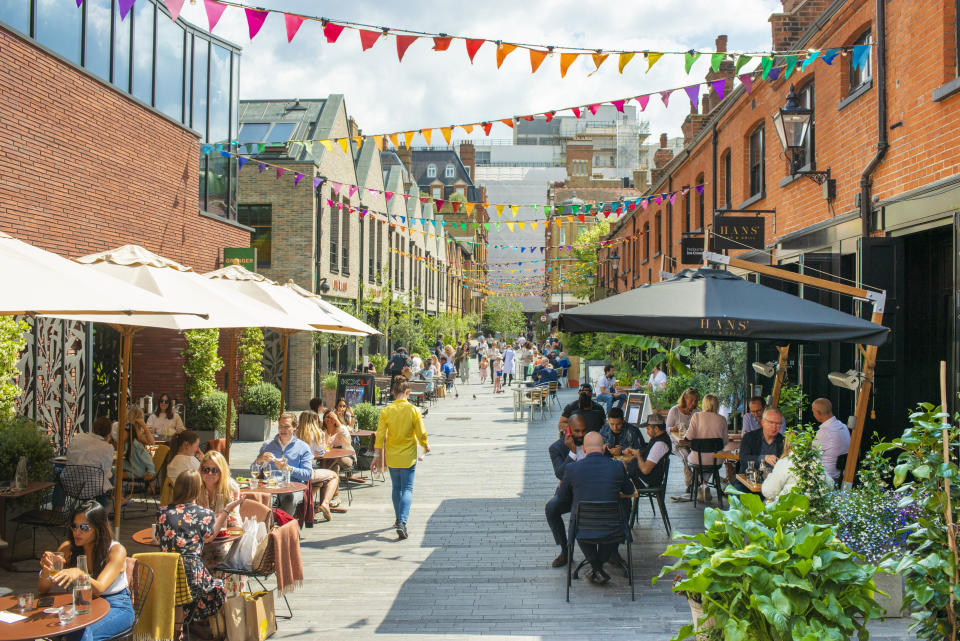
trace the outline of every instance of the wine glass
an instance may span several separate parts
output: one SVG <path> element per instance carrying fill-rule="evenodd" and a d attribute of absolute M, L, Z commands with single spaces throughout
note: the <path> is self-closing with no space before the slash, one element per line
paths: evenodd
<path fill-rule="evenodd" d="M 748 462 L 747 473 L 747 478 L 750 480 L 755 482 L 756 478 L 757 470 L 756 460 L 752 460 Z"/>

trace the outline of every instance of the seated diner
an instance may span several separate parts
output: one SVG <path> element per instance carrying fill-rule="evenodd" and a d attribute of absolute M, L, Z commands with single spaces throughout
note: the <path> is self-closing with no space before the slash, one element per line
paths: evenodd
<path fill-rule="evenodd" d="M 160 395 L 155 404 L 155 407 L 147 419 L 146 424 L 156 438 L 163 441 L 168 441 L 176 434 L 185 430 L 184 426 L 179 415 L 176 411 L 172 399 L 169 394 L 164 393 Z"/>
<path fill-rule="evenodd" d="M 331 507 L 335 507 L 332 502 L 337 493 L 339 486 L 339 476 L 330 469 L 318 468 L 312 470 L 311 482 L 313 490 L 317 495 L 315 502 L 327 521 L 331 520 Z M 325 448 L 323 442 L 323 436 L 320 425 L 320 419 L 317 413 L 312 411 L 302 411 L 299 417 L 297 433 L 297 438 L 308 445 L 314 457 L 322 457 L 325 453 Z"/>
<path fill-rule="evenodd" d="M 276 437 L 262 445 L 256 463 L 268 470 L 290 470 L 290 481 L 307 484 L 312 478 L 314 455 L 310 447 L 296 436 L 297 416 L 291 412 L 285 412 L 278 418 L 278 433 Z M 294 516 L 298 504 L 303 501 L 303 491 L 277 495 L 280 508 Z"/>
<path fill-rule="evenodd" d="M 228 515 L 222 528 L 240 527 L 242 523 L 239 508 L 244 499 L 240 494 L 239 484 L 231 477 L 228 463 L 222 454 L 215 450 L 210 450 L 203 455 L 200 464 L 200 472 L 202 484 L 197 503 L 215 514 L 224 512 Z M 231 547 L 231 543 L 220 543 L 215 540 L 204 548 L 203 558 L 207 567 L 214 567 L 223 561 Z M 227 510 L 226 505 L 234 505 L 233 510 Z"/>

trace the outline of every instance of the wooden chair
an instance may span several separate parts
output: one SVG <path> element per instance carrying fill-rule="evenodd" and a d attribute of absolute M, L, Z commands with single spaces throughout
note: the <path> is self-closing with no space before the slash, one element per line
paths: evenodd
<path fill-rule="evenodd" d="M 521 400 L 521 419 L 524 408 L 529 408 L 529 416 L 528 421 L 533 418 L 533 412 L 535 408 L 539 408 L 541 417 L 542 420 L 544 417 L 543 389 L 536 387 L 532 387 L 523 396 Z"/>
<path fill-rule="evenodd" d="M 560 402 L 557 394 L 559 387 L 559 381 L 550 381 L 548 384 L 548 408 L 552 415 L 552 410 L 549 401 L 554 401 L 562 410 L 562 406 Z"/>
<path fill-rule="evenodd" d="M 222 454 L 226 454 L 226 440 L 222 438 L 218 438 L 207 441 L 206 446 L 207 451 L 216 451 Z"/>

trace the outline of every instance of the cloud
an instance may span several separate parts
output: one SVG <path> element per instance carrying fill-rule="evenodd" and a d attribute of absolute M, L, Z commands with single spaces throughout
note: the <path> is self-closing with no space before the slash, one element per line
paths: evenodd
<path fill-rule="evenodd" d="M 559 73 L 559 56 L 550 56 L 532 76 L 527 52 L 518 48 L 497 71 L 494 44 L 485 42 L 471 66 L 462 40 L 455 40 L 447 52 L 433 52 L 430 39 L 418 40 L 408 50 L 401 65 L 397 60 L 395 39 L 382 37 L 370 51 L 362 52 L 357 31 L 345 29 L 336 44 L 325 43 L 319 22 L 305 21 L 292 44 L 288 44 L 281 14 L 271 14 L 256 39 L 250 42 L 243 11 L 227 8 L 214 33 L 242 47 L 240 98 L 319 98 L 334 93 L 345 94 L 348 110 L 366 133 L 380 133 L 495 119 L 652 92 L 701 80 L 710 64 L 707 56 L 698 61 L 688 77 L 683 70 L 683 57 L 665 57 L 647 74 L 644 60 L 637 56 L 620 76 L 615 55 L 610 57 L 596 74 L 589 56 L 581 56 L 562 80 Z M 779 8 L 777 0 L 688 0 L 684 2 L 616 0 L 604 4 L 579 0 L 486 0 L 482 2 L 430 2 L 416 0 L 400 3 L 365 0 L 319 6 L 306 0 L 269 0 L 265 7 L 374 25 L 497 39 L 521 43 L 578 46 L 590 48 L 668 50 L 713 50 L 716 34 L 728 34 L 731 51 L 760 51 L 770 49 L 769 14 Z M 690 103 L 682 93 L 673 96 L 669 110 L 655 97 L 641 117 L 649 121 L 652 135 L 664 131 L 676 136 Z M 207 21 L 202 3 L 184 6 L 184 18 L 206 29 Z M 495 125 L 491 137 L 508 138 L 512 133 L 504 125 Z"/>

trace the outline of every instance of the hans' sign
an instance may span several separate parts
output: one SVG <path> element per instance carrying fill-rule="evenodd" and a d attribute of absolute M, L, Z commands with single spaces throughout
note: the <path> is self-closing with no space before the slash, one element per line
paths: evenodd
<path fill-rule="evenodd" d="M 714 220 L 714 236 L 712 240 L 712 249 L 717 250 L 732 250 L 753 248 L 762 249 L 764 245 L 764 218 L 757 216 L 739 216 L 717 215 Z"/>

